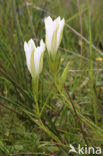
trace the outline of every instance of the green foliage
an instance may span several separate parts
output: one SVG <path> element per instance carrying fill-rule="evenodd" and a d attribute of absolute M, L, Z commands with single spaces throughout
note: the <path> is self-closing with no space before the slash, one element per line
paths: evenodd
<path fill-rule="evenodd" d="M 59 81 L 59 85 L 58 83 L 59 86 L 60 91 L 64 86 L 67 76 L 67 75 L 69 72 L 69 63 L 67 63 L 66 67 L 65 67 L 63 72 L 58 81 Z"/>
<path fill-rule="evenodd" d="M 0 0 L 0 120 L 0 156 L 19 155 L 44 155 L 48 154 L 51 155 L 68 156 L 69 144 L 75 145 L 77 147 L 78 144 L 84 145 L 88 143 L 91 146 L 98 146 L 103 147 L 103 116 L 102 118 L 103 110 L 103 64 L 103 27 L 102 16 L 103 0 L 98 1 L 94 0 L 88 1 L 77 0 L 79 1 L 71 0 L 63 0 L 65 1 L 55 0 L 51 1 L 35 0 L 31 1 L 23 0 Z M 51 62 L 52 74 L 54 71 L 55 78 L 52 77 L 49 69 L 47 59 L 48 55 L 45 51 L 44 62 L 44 67 L 42 72 L 38 81 L 38 101 L 34 101 L 34 95 L 32 91 L 32 81 L 26 65 L 26 60 L 23 46 L 25 40 L 27 41 L 31 38 L 38 44 L 40 39 L 45 37 L 44 21 L 44 17 L 49 15 L 53 18 L 59 16 L 64 17 L 66 21 L 65 29 L 64 29 L 62 42 L 60 46 L 61 46 L 58 52 L 61 55 L 55 63 Z M 38 113 L 36 112 L 38 107 Z"/>

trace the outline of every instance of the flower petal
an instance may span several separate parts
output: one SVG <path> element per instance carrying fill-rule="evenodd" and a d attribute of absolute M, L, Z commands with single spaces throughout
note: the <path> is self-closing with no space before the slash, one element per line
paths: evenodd
<path fill-rule="evenodd" d="M 42 39 L 40 42 L 40 46 L 36 48 L 36 47 L 34 42 L 31 38 L 28 43 L 26 42 L 24 42 L 24 49 L 26 56 L 27 65 L 30 72 L 33 78 L 37 76 L 38 76 L 42 69 L 43 63 L 43 54 L 45 50 L 45 45 Z"/>
<path fill-rule="evenodd" d="M 29 47 L 27 42 L 24 42 L 24 49 L 26 57 L 27 66 L 30 73 L 31 73 L 30 62 L 31 54 L 32 52 L 30 47 Z"/>
<path fill-rule="evenodd" d="M 56 54 L 62 38 L 64 23 L 65 23 L 63 18 L 61 21 L 60 16 L 58 17 L 53 21 L 51 17 L 50 16 L 46 18 L 45 18 L 44 22 L 45 21 L 46 36 L 46 44 L 49 55 L 52 55 L 55 59 Z"/>
<path fill-rule="evenodd" d="M 64 26 L 65 22 L 64 17 L 59 23 L 59 27 L 57 35 L 57 50 L 61 42 L 63 31 Z"/>
<path fill-rule="evenodd" d="M 52 38 L 51 45 L 51 55 L 53 56 L 54 54 L 54 58 L 55 57 L 57 50 L 58 46 L 57 48 L 57 34 L 59 27 L 60 17 L 58 17 L 58 18 L 54 20 L 52 28 L 53 30 Z"/>
<path fill-rule="evenodd" d="M 45 19 L 45 29 L 46 29 L 46 45 L 47 45 L 47 48 L 49 53 L 52 53 L 52 51 L 54 51 L 54 54 L 57 48 L 56 47 L 57 47 L 57 45 L 55 41 L 57 41 L 57 30 L 59 25 L 60 17 L 58 17 L 57 19 L 54 20 L 54 21 L 51 18 L 50 16 Z M 54 41 L 54 38 L 55 38 L 55 41 Z M 53 47 L 52 47 L 53 46 Z"/>
<path fill-rule="evenodd" d="M 28 43 L 28 46 L 32 48 L 33 49 L 37 48 L 36 47 L 34 42 L 31 38 Z"/>
<path fill-rule="evenodd" d="M 44 53 L 45 49 L 45 45 L 42 39 L 40 42 L 40 46 L 36 48 L 34 55 L 34 60 L 35 66 L 36 74 L 38 74 L 42 71 L 41 70 L 39 71 L 40 64 L 42 63 L 40 60 L 42 54 Z"/>
<path fill-rule="evenodd" d="M 51 49 L 51 43 L 53 31 L 53 21 L 51 17 L 50 16 L 46 18 L 45 18 L 44 22 L 45 21 L 46 37 L 46 43 L 48 51 L 52 50 Z"/>

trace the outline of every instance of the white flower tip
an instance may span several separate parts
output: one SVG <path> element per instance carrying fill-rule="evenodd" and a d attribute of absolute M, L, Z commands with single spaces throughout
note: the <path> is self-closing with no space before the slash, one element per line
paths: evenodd
<path fill-rule="evenodd" d="M 47 17 L 45 17 L 44 21 L 46 25 L 47 23 L 47 25 L 53 22 L 52 18 L 49 16 Z"/>
<path fill-rule="evenodd" d="M 35 44 L 33 40 L 34 39 L 30 39 L 28 42 L 28 45 L 34 48 L 35 48 Z"/>
<path fill-rule="evenodd" d="M 24 41 L 24 47 L 28 44 L 26 43 L 28 42 Z"/>
<path fill-rule="evenodd" d="M 33 39 L 31 39 L 27 42 L 29 43 L 33 43 L 34 42 Z"/>
<path fill-rule="evenodd" d="M 44 18 L 46 19 L 44 20 L 51 20 L 53 19 L 49 16 Z"/>
<path fill-rule="evenodd" d="M 61 18 L 59 15 L 56 19 L 57 20 L 60 22 Z"/>
<path fill-rule="evenodd" d="M 64 18 L 60 21 L 64 23 L 62 24 L 65 24 L 65 19 Z"/>
<path fill-rule="evenodd" d="M 42 38 L 40 41 L 40 45 L 44 43 Z"/>
<path fill-rule="evenodd" d="M 56 23 L 58 23 L 59 25 L 60 21 L 60 16 L 56 18 L 53 22 L 54 23 L 58 24 Z"/>
<path fill-rule="evenodd" d="M 64 27 L 65 23 L 65 19 L 63 18 L 60 23 L 62 28 Z"/>
<path fill-rule="evenodd" d="M 45 44 L 42 38 L 40 41 L 40 47 L 42 47 L 44 53 L 45 49 Z"/>
<path fill-rule="evenodd" d="M 27 51 L 28 47 L 28 45 L 26 41 L 24 43 L 24 51 Z"/>

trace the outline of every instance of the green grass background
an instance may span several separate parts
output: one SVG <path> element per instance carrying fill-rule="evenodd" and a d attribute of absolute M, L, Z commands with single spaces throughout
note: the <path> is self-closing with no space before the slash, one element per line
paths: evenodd
<path fill-rule="evenodd" d="M 69 146 L 70 143 L 76 147 L 80 144 L 83 146 L 87 143 L 90 146 L 100 147 L 103 148 L 103 12 L 103 0 L 34 0 L 0 0 L 0 156 L 9 156 L 16 155 L 20 156 L 33 155 L 40 156 L 38 155 L 47 156 L 45 155 L 54 156 L 68 156 Z M 58 94 L 50 79 L 51 76 L 48 69 L 47 55 L 47 51 L 45 52 L 44 61 L 44 66 L 42 74 L 40 75 L 39 90 L 39 105 L 41 113 L 41 120 L 52 133 L 50 136 L 43 128 L 43 125 L 38 121 L 35 110 L 35 104 L 33 98 L 32 91 L 31 76 L 27 69 L 24 50 L 23 48 L 24 42 L 29 40 L 31 37 L 39 46 L 39 41 L 42 37 L 45 41 L 45 35 L 44 18 L 49 15 L 54 19 L 59 16 L 65 18 L 66 24 L 64 30 L 62 41 L 59 51 L 61 54 L 61 64 L 60 73 L 62 72 L 68 62 L 69 62 L 69 70 L 65 86 L 68 90 L 76 110 L 79 109 L 82 116 L 79 120 L 82 130 L 81 129 L 75 116 L 75 113 L 71 113 L 70 109 L 65 101 Z M 61 140 L 62 145 L 59 145 L 53 137 L 53 134 Z M 67 92 L 63 90 L 64 95 L 69 99 Z"/>

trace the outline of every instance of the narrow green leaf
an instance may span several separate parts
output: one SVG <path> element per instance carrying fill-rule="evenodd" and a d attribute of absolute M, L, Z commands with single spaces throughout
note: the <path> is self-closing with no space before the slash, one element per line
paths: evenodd
<path fill-rule="evenodd" d="M 59 81 L 58 85 L 60 90 L 62 89 L 66 80 L 69 68 L 69 63 L 67 63 L 66 67 L 65 67 L 63 72 L 60 78 L 59 77 Z"/>

